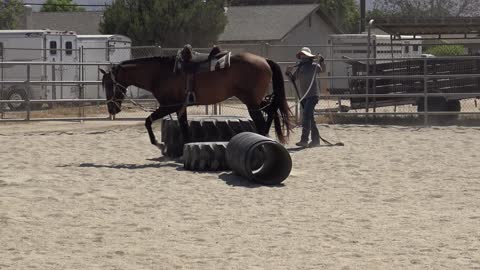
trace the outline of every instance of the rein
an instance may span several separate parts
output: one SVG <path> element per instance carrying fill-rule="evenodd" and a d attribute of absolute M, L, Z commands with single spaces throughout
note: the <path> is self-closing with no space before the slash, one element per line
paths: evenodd
<path fill-rule="evenodd" d="M 120 109 L 121 107 L 118 102 L 118 101 L 115 100 L 115 95 L 117 91 L 117 87 L 121 88 L 121 89 L 125 90 L 125 94 L 123 91 L 120 91 L 124 98 L 128 100 L 133 104 L 140 108 L 145 112 L 153 112 L 156 110 L 147 109 L 146 107 L 139 103 L 134 100 L 133 97 L 130 97 L 126 94 L 128 90 L 128 88 L 117 82 L 112 73 L 111 74 L 111 78 L 114 85 L 114 92 L 111 99 L 107 100 L 107 104 L 109 103 L 113 103 Z M 183 103 L 176 103 L 178 104 L 166 105 L 159 105 L 162 107 L 174 107 L 185 104 Z"/>

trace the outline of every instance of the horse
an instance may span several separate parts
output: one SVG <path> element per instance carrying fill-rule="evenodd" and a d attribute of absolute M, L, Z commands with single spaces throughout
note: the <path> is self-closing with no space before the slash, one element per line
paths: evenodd
<path fill-rule="evenodd" d="M 286 142 L 293 127 L 290 121 L 292 114 L 287 103 L 283 75 L 280 67 L 276 62 L 251 53 L 239 53 L 231 56 L 229 68 L 208 72 L 201 72 L 193 74 L 194 78 L 195 105 L 208 105 L 218 103 L 235 96 L 246 106 L 259 134 L 268 135 L 273 120 L 276 135 L 281 144 Z M 107 71 L 100 69 L 102 73 L 102 83 L 106 96 L 108 111 L 111 115 L 117 115 L 121 110 L 128 86 L 136 86 L 151 92 L 158 101 L 159 105 L 158 109 L 145 119 L 145 125 L 151 143 L 161 149 L 162 145 L 158 143 L 152 130 L 152 123 L 157 120 L 173 113 L 177 114 L 182 133 L 186 139 L 185 143 L 189 142 L 188 127 L 186 108 L 186 92 L 185 87 L 187 76 L 184 72 L 174 72 L 174 67 L 177 63 L 177 56 L 160 56 L 123 61 L 114 65 Z M 264 98 L 269 90 L 270 81 L 272 81 L 273 91 L 272 96 L 267 103 Z"/>

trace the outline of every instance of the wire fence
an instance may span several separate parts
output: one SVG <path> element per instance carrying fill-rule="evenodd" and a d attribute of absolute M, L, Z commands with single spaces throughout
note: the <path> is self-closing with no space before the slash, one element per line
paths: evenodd
<path fill-rule="evenodd" d="M 273 59 L 281 65 L 283 71 L 289 66 L 296 64 L 295 54 L 303 47 L 307 46 L 315 53 L 322 54 L 327 67 L 325 72 L 319 74 L 317 81 L 320 88 L 320 102 L 315 109 L 320 121 L 332 123 L 365 123 L 426 125 L 435 124 L 477 124 L 480 120 L 478 101 L 480 97 L 480 57 L 473 54 L 469 48 L 462 57 L 434 57 L 424 54 L 422 46 L 416 43 L 387 44 L 377 40 L 368 51 L 365 44 L 331 39 L 330 44 L 290 45 L 246 44 L 226 44 L 221 47 L 234 53 L 249 52 Z M 51 50 L 44 49 L 40 50 L 11 48 L 1 48 L 0 59 L 0 121 L 43 120 L 111 120 L 106 107 L 105 93 L 101 85 L 100 68 L 107 69 L 113 64 L 130 59 L 157 56 L 176 55 L 179 48 L 150 47 L 140 47 L 56 49 L 56 57 L 52 57 Z M 246 107 L 234 98 L 220 103 L 207 106 L 193 106 L 188 108 L 188 113 L 198 115 L 226 115 L 249 116 Z M 129 87 L 127 95 L 144 106 L 153 110 L 158 107 L 158 103 L 148 91 L 135 87 Z M 126 100 L 121 111 L 114 119 L 145 119 L 149 114 Z M 295 118 L 299 119 L 301 114 L 296 91 L 289 80 L 285 80 L 290 107 L 295 113 Z M 199 52 L 209 52 L 210 48 L 199 48 Z"/>

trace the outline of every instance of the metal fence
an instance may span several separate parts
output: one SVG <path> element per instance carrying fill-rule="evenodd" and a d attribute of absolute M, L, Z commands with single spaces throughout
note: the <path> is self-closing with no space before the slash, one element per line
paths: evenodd
<path fill-rule="evenodd" d="M 385 46 L 375 49 L 370 58 L 365 57 L 347 58 L 338 55 L 347 52 L 363 51 L 354 47 L 366 48 L 360 44 L 321 44 L 276 46 L 265 44 L 228 44 L 221 47 L 234 53 L 243 52 L 250 52 L 276 60 L 284 68 L 295 63 L 295 53 L 304 46 L 308 46 L 316 53 L 320 52 L 325 58 L 327 71 L 318 75 L 318 83 L 321 87 L 321 99 L 315 110 L 321 121 L 332 123 L 348 123 L 415 124 L 423 125 L 436 124 L 470 124 L 480 122 L 480 111 L 477 105 L 477 100 L 480 96 L 480 56 L 444 57 L 424 57 L 420 54 L 397 55 L 392 52 L 396 50 L 392 45 L 388 54 Z M 105 95 L 101 86 L 99 68 L 106 68 L 122 59 L 115 58 L 123 50 L 128 53 L 128 58 L 135 58 L 177 54 L 178 48 L 142 47 L 115 48 L 119 53 L 111 52 L 112 48 L 101 48 L 73 50 L 74 59 L 70 61 L 54 62 L 42 58 L 35 61 L 10 61 L 5 56 L 8 48 L 3 49 L 0 59 L 0 121 L 41 120 L 110 120 L 106 107 Z M 232 99 L 221 103 L 207 106 L 195 106 L 188 108 L 188 114 L 227 115 L 249 116 L 245 106 L 236 100 Z M 131 86 L 127 95 L 148 108 L 154 109 L 159 105 L 147 91 Z M 114 119 L 143 119 L 149 115 L 127 100 L 123 106 L 123 110 Z M 286 80 L 286 86 L 291 107 L 297 119 L 300 109 L 297 103 L 298 98 L 290 82 Z M 94 57 L 105 53 L 105 58 Z M 208 52 L 209 48 L 197 50 Z M 416 46 L 411 44 L 398 46 Z"/>

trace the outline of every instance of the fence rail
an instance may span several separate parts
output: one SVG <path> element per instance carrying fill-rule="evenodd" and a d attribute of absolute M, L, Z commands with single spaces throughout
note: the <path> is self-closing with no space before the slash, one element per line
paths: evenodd
<path fill-rule="evenodd" d="M 384 116 L 392 118 L 410 116 L 419 118 L 425 126 L 430 124 L 429 119 L 441 116 L 469 117 L 480 120 L 480 111 L 477 105 L 477 100 L 480 96 L 480 56 L 439 57 L 431 58 L 407 55 L 406 57 L 377 57 L 335 58 L 333 51 L 324 53 L 328 71 L 316 77 L 322 89 L 320 102 L 317 106 L 317 115 L 333 117 L 352 116 L 368 117 Z M 101 77 L 98 68 L 111 66 L 116 61 L 80 62 L 24 61 L 8 61 L 0 56 L 0 121 L 107 120 L 117 119 L 132 120 L 144 119 L 149 114 L 141 110 L 128 100 L 124 103 L 125 110 L 115 117 L 110 117 L 107 112 L 105 99 L 102 95 Z M 225 44 L 223 48 L 235 51 L 249 51 L 278 60 L 283 69 L 296 63 L 291 56 L 283 57 L 282 50 L 289 53 L 305 46 L 313 47 L 319 50 L 334 49 L 333 45 L 319 44 L 304 45 L 234 44 Z M 248 111 L 238 100 L 232 99 L 218 104 L 203 106 L 193 106 L 188 109 L 188 114 L 224 114 L 248 116 Z M 140 47 L 142 48 L 116 48 L 135 50 L 131 57 L 177 54 L 178 48 Z M 158 106 L 158 102 L 146 93 L 140 94 L 141 89 L 130 87 L 130 95 L 136 91 L 133 100 L 154 109 Z M 457 100 L 461 109 L 454 111 L 432 109 L 430 105 L 438 102 L 439 98 L 447 100 Z M 298 120 L 300 108 L 291 81 L 285 80 L 289 103 Z M 50 76 L 58 70 L 66 70 L 70 68 L 78 69 L 78 79 Z M 5 94 L 11 90 L 13 86 L 23 86 L 26 90 L 26 96 L 18 95 L 13 99 L 7 99 Z M 453 72 L 435 71 L 429 70 L 442 61 L 452 61 Z M 18 68 L 22 76 L 17 77 L 5 76 L 10 68 Z M 392 69 L 378 71 L 379 66 L 388 66 L 390 62 Z M 50 91 L 50 95 L 38 96 L 37 91 Z M 354 73 L 352 63 L 363 66 Z M 73 52 L 80 54 L 89 53 L 87 48 Z M 408 71 L 409 63 L 415 63 L 415 68 Z M 337 71 L 346 67 L 347 72 L 343 75 Z M 433 86 L 441 86 L 445 89 L 433 89 Z M 17 111 L 12 104 L 23 109 Z M 90 75 L 85 75 L 87 69 L 91 71 Z M 2 57 L 8 48 L 3 48 Z M 397 43 L 393 46 L 405 46 Z M 467 61 L 467 70 L 463 61 Z M 85 96 L 86 92 L 94 94 Z M 109 48 L 95 48 L 100 50 Z M 462 87 L 457 86 L 462 82 Z"/>

